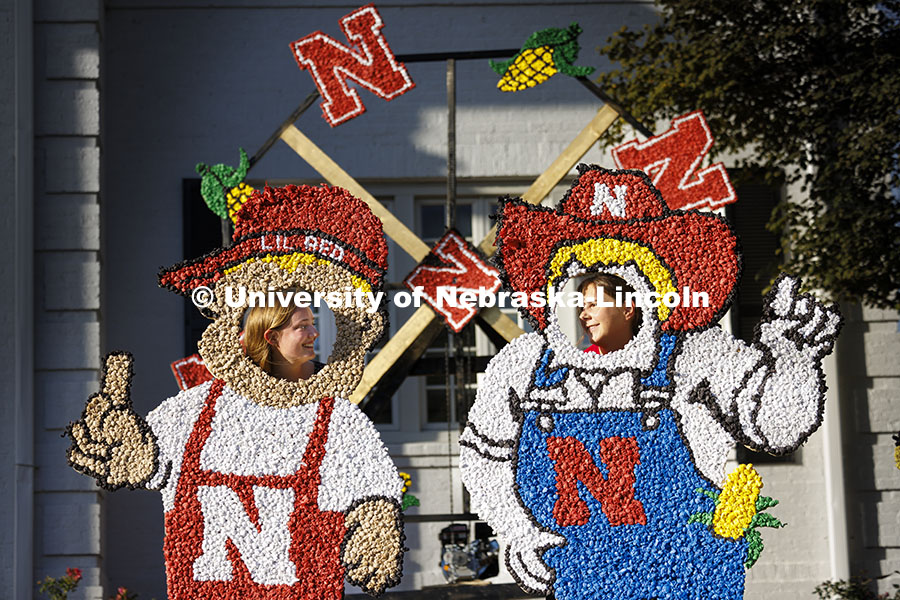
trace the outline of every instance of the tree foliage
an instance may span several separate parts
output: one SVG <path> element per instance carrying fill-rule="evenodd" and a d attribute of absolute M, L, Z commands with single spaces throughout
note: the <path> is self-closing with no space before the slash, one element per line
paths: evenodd
<path fill-rule="evenodd" d="M 893 584 L 894 593 L 886 592 L 880 594 L 872 589 L 873 580 L 859 577 L 852 577 L 848 580 L 827 581 L 817 586 L 814 591 L 820 600 L 900 600 L 900 586 Z M 888 577 L 899 573 L 895 572 L 884 576 Z"/>
<path fill-rule="evenodd" d="M 695 109 L 702 109 L 716 138 L 716 153 L 751 152 L 736 166 L 761 168 L 770 178 L 785 172 L 788 183 L 800 182 L 802 192 L 778 205 L 769 226 L 783 236 L 786 249 L 780 258 L 783 268 L 803 278 L 806 286 L 823 290 L 834 299 L 863 302 L 885 308 L 900 308 L 900 169 L 897 164 L 900 134 L 900 0 L 753 0 L 746 2 L 711 0 L 657 0 L 659 20 L 636 31 L 623 27 L 599 51 L 613 62 L 614 69 L 599 76 L 598 83 L 639 119 L 645 122 L 671 118 Z M 622 127 L 611 130 L 610 144 L 623 140 Z"/>

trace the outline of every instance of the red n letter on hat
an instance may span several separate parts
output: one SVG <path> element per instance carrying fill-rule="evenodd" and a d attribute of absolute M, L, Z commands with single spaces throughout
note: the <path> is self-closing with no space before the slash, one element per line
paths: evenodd
<path fill-rule="evenodd" d="M 670 209 L 688 209 L 705 207 L 715 208 L 735 201 L 737 197 L 723 164 L 719 163 L 698 171 L 699 165 L 713 144 L 713 138 L 704 117 L 699 110 L 674 119 L 669 130 L 642 143 L 632 140 L 613 149 L 612 154 L 616 165 L 621 169 L 636 169 L 647 173 Z"/>
<path fill-rule="evenodd" d="M 383 22 L 374 5 L 369 4 L 343 17 L 340 22 L 341 29 L 354 48 L 348 47 L 319 31 L 293 42 L 291 46 L 299 67 L 310 71 L 324 100 L 321 104 L 325 118 L 333 127 L 360 114 L 366 109 L 356 91 L 347 86 L 346 79 L 351 79 L 388 101 L 415 87 L 403 65 L 396 62 L 387 42 L 380 32 Z"/>
<path fill-rule="evenodd" d="M 579 496 L 577 482 L 581 481 L 587 489 L 601 504 L 602 510 L 611 526 L 630 524 L 646 524 L 646 517 L 642 503 L 635 496 L 635 467 L 640 462 L 638 445 L 634 438 L 611 437 L 602 440 L 599 445 L 600 456 L 608 471 L 609 475 L 605 478 L 582 442 L 573 437 L 549 437 L 547 441 L 548 454 L 555 464 L 558 497 L 553 512 L 555 520 L 562 527 L 588 524 L 591 515 L 587 503 Z"/>

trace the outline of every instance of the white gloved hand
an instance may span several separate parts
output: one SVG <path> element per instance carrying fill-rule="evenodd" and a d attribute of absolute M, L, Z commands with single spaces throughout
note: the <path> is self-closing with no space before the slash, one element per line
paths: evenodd
<path fill-rule="evenodd" d="M 534 594 L 547 594 L 551 592 L 555 577 L 555 571 L 546 564 L 542 558 L 545 551 L 553 547 L 563 547 L 566 543 L 565 538 L 552 532 L 535 528 L 530 534 L 516 537 L 510 540 L 506 549 L 506 564 L 511 573 L 523 589 Z"/>
<path fill-rule="evenodd" d="M 834 306 L 825 306 L 810 295 L 799 293 L 800 280 L 787 275 L 781 275 L 776 281 L 771 292 L 766 299 L 766 305 L 763 318 L 759 326 L 758 340 L 777 353 L 782 348 L 789 348 L 785 343 L 792 342 L 793 348 L 808 356 L 818 359 L 830 352 L 842 324 L 842 317 Z"/>

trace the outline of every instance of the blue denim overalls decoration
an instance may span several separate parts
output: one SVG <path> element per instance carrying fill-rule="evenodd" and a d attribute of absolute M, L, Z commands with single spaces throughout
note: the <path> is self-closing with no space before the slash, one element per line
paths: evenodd
<path fill-rule="evenodd" d="M 517 458 L 517 484 L 521 500 L 541 525 L 567 538 L 567 546 L 548 549 L 542 557 L 556 572 L 554 591 L 557 600 L 647 600 L 740 600 L 743 595 L 747 541 L 719 538 L 701 523 L 687 524 L 691 515 L 712 510 L 713 500 L 698 492 L 698 488 L 718 491 L 697 473 L 689 449 L 679 433 L 676 413 L 664 406 L 649 420 L 642 411 L 560 412 L 551 413 L 525 412 Z M 589 511 L 582 524 L 561 524 L 553 512 L 560 498 L 557 479 L 559 470 L 568 468 L 553 461 L 549 448 L 564 442 L 586 450 L 603 479 L 601 487 L 609 480 L 610 469 L 601 456 L 601 442 L 608 439 L 637 447 L 638 462 L 624 463 L 625 470 L 633 470 L 633 500 L 640 504 L 644 523 L 633 519 L 621 524 L 621 493 L 610 486 L 616 496 L 595 498 L 584 481 L 578 480 L 576 504 L 584 503 Z M 664 370 L 675 339 L 664 339 L 656 371 L 640 383 L 645 387 L 668 385 Z M 563 498 L 563 505 L 572 503 L 573 497 Z M 573 506 L 561 506 L 564 512 Z"/>

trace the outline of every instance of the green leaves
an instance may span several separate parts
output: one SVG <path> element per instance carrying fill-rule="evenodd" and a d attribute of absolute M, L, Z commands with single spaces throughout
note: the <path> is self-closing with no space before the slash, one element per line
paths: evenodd
<path fill-rule="evenodd" d="M 752 567 L 758 559 L 761 554 L 764 547 L 761 535 L 756 529 L 749 529 L 745 534 L 745 538 L 748 543 L 747 555 L 744 562 L 744 566 L 748 569 Z"/>
<path fill-rule="evenodd" d="M 713 524 L 713 512 L 702 512 L 691 515 L 688 520 L 688 524 L 696 523 L 698 522 L 703 524 L 711 528 Z"/>
<path fill-rule="evenodd" d="M 195 168 L 198 174 L 202 175 L 201 184 L 201 194 L 209 209 L 223 219 L 228 218 L 228 211 L 226 196 L 229 190 L 242 182 L 249 169 L 249 159 L 243 148 L 239 148 L 240 158 L 240 165 L 236 168 L 223 164 L 209 166 L 204 163 L 198 163 Z"/>
<path fill-rule="evenodd" d="M 750 527 L 770 527 L 777 528 L 785 526 L 778 518 L 768 513 L 757 513 L 751 520 Z"/>
<path fill-rule="evenodd" d="M 413 506 L 420 506 L 420 501 L 416 496 L 407 493 L 403 495 L 402 500 L 401 507 L 400 511 L 404 511 Z"/>
<path fill-rule="evenodd" d="M 763 496 L 759 496 L 756 501 L 755 505 L 757 513 L 777 505 L 779 501 L 771 497 Z"/>
<path fill-rule="evenodd" d="M 876 306 L 900 308 L 900 191 L 900 34 L 900 0 L 877 2 L 869 0 L 800 0 L 788 4 L 773 0 L 745 3 L 710 0 L 658 0 L 661 19 L 638 30 L 621 29 L 600 50 L 615 66 L 596 80 L 642 122 L 667 120 L 694 109 L 702 109 L 716 137 L 715 154 L 752 151 L 746 166 L 785 171 L 785 182 L 793 195 L 785 200 L 798 209 L 782 207 L 772 223 L 791 248 L 781 267 L 801 276 L 810 287 L 824 289 L 835 300 L 864 301 Z M 611 146 L 625 138 L 620 121 L 605 140 Z"/>

